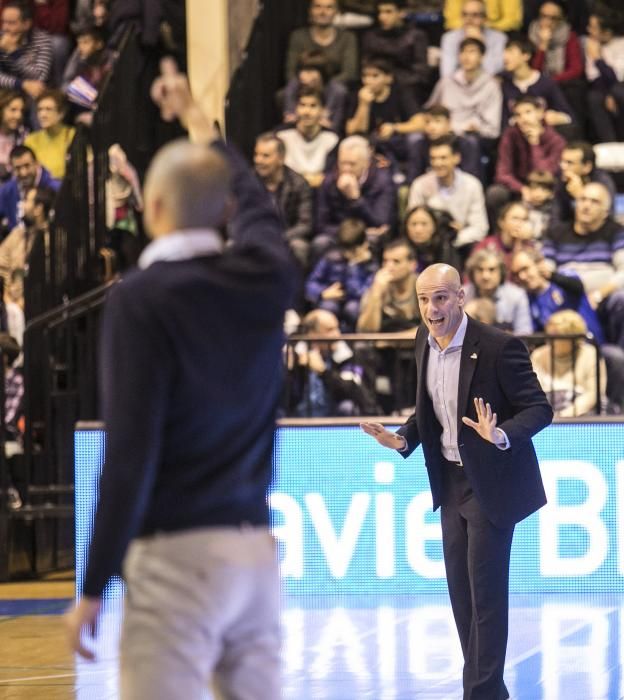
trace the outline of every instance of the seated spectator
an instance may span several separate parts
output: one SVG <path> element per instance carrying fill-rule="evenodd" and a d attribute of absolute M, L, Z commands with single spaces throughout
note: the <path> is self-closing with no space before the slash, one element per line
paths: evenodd
<path fill-rule="evenodd" d="M 45 88 L 50 76 L 53 52 L 51 39 L 47 33 L 33 27 L 33 15 L 29 4 L 17 0 L 5 2 L 1 13 L 2 33 L 0 40 L 0 88 L 24 91 L 30 98 L 36 98 Z"/>
<path fill-rule="evenodd" d="M 35 240 L 39 236 L 48 232 L 49 216 L 54 206 L 56 194 L 53 190 L 40 187 L 30 189 L 25 196 L 23 210 L 23 219 L 0 244 L 0 275 L 3 281 L 5 298 L 24 309 L 24 278 L 29 254 Z"/>
<path fill-rule="evenodd" d="M 408 178 L 410 182 L 427 171 L 430 167 L 429 152 L 431 142 L 443 137 L 452 136 L 450 110 L 446 107 L 435 103 L 423 110 L 424 124 L 422 137 L 410 145 L 410 157 L 408 165 Z M 475 140 L 457 136 L 457 142 L 461 156 L 460 167 L 463 171 L 481 179 L 481 154 L 479 145 Z"/>
<path fill-rule="evenodd" d="M 588 118 L 593 130 L 593 135 L 596 141 L 611 142 L 624 139 L 624 36 L 616 36 L 619 24 L 614 11 L 603 6 L 599 10 L 596 6 L 589 19 L 584 45 L 585 63 L 585 75 L 589 84 L 588 101 Z"/>
<path fill-rule="evenodd" d="M 465 304 L 464 310 L 467 315 L 476 320 L 487 325 L 496 325 L 496 306 L 492 299 L 483 297 L 472 299 Z"/>
<path fill-rule="evenodd" d="M 297 62 L 296 75 L 289 80 L 283 92 L 283 120 L 286 125 L 297 121 L 296 107 L 302 90 L 313 90 L 322 95 L 323 107 L 320 124 L 324 127 L 342 134 L 344 126 L 347 95 L 347 87 L 341 82 L 329 79 L 326 56 L 319 50 L 312 50 L 302 54 Z"/>
<path fill-rule="evenodd" d="M 443 34 L 440 43 L 441 54 L 440 61 L 440 77 L 451 76 L 458 68 L 459 47 L 462 41 L 467 38 L 477 38 L 485 45 L 486 50 L 483 62 L 483 69 L 490 75 L 497 75 L 503 69 L 502 56 L 506 41 L 505 34 L 495 28 L 486 26 L 486 3 L 482 0 L 462 0 L 461 5 L 461 25 L 451 26 L 447 24 L 448 31 Z"/>
<path fill-rule="evenodd" d="M 370 287 L 362 297 L 357 325 L 358 332 L 386 332 L 409 331 L 421 323 L 416 290 L 415 257 L 409 242 L 399 239 L 386 245 L 383 251 L 382 266 L 376 274 Z"/>
<path fill-rule="evenodd" d="M 556 417 L 574 417 L 596 412 L 606 391 L 606 369 L 604 360 L 600 360 L 600 384 L 597 375 L 597 348 L 581 338 L 552 340 L 552 349 L 548 343 L 531 352 L 531 361 L 539 381 L 553 408 Z M 573 310 L 567 309 L 553 314 L 547 322 L 545 331 L 549 335 L 586 335 L 587 328 L 583 318 Z"/>
<path fill-rule="evenodd" d="M 515 104 L 513 110 L 515 124 L 504 129 L 499 146 L 499 155 L 496 167 L 495 183 L 488 191 L 488 205 L 493 212 L 510 198 L 520 196 L 531 171 L 538 170 L 557 171 L 566 141 L 551 127 L 544 123 L 544 110 L 540 99 L 527 95 L 520 98 Z"/>
<path fill-rule="evenodd" d="M 346 134 L 368 134 L 376 149 L 393 160 L 403 162 L 408 160 L 408 145 L 407 136 L 423 129 L 423 120 L 419 112 L 419 106 L 410 91 L 398 87 L 395 83 L 391 65 L 384 59 L 373 57 L 364 59 L 362 65 L 362 86 L 357 94 L 357 98 L 348 110 L 348 118 L 346 124 Z"/>
<path fill-rule="evenodd" d="M 513 254 L 518 250 L 529 249 L 534 249 L 536 245 L 535 233 L 529 220 L 529 212 L 522 202 L 510 202 L 503 207 L 498 214 L 496 234 L 488 236 L 476 244 L 473 249 L 473 253 L 482 250 L 492 251 L 503 258 L 505 264 L 508 269 Z"/>
<path fill-rule="evenodd" d="M 296 74 L 296 69 L 299 58 L 303 52 L 315 50 L 320 51 L 326 56 L 329 78 L 347 84 L 358 79 L 358 54 L 356 37 L 352 32 L 335 27 L 333 23 L 338 11 L 338 5 L 337 0 L 311 0 L 309 11 L 309 25 L 293 31 L 289 38 L 286 63 L 286 82 L 290 81 Z"/>
<path fill-rule="evenodd" d="M 522 203 L 527 208 L 529 221 L 535 239 L 539 241 L 545 233 L 549 226 L 553 215 L 555 186 L 555 178 L 551 172 L 544 170 L 533 170 L 528 174 L 526 184 L 522 189 Z"/>
<path fill-rule="evenodd" d="M 606 172 L 595 167 L 595 155 L 593 147 L 589 143 L 581 141 L 575 141 L 567 144 L 562 152 L 560 162 L 560 175 L 557 179 L 555 187 L 555 196 L 553 208 L 553 222 L 572 221 L 577 198 L 581 196 L 585 184 L 596 182 L 602 184 L 608 189 L 612 202 L 615 195 L 615 185 L 610 175 Z"/>
<path fill-rule="evenodd" d="M 266 133 L 259 136 L 256 140 L 254 155 L 254 168 L 259 178 L 263 182 L 283 220 L 285 228 L 285 237 L 294 255 L 305 270 L 308 264 L 310 241 L 312 232 L 313 218 L 311 189 L 304 178 L 284 164 L 285 154 L 285 145 L 274 133 Z"/>
<path fill-rule="evenodd" d="M 55 86 L 61 86 L 63 71 L 69 57 L 71 45 L 69 35 L 70 0 L 36 0 L 33 4 L 33 26 L 47 33 L 52 43 L 53 56 L 50 79 L 50 83 Z"/>
<path fill-rule="evenodd" d="M 278 135 L 286 148 L 285 164 L 300 175 L 304 176 L 310 186 L 316 188 L 322 183 L 325 173 L 328 157 L 335 149 L 339 140 L 335 132 L 324 129 L 321 124 L 323 108 L 321 95 L 311 88 L 301 88 L 296 109 L 296 124 L 294 128 L 279 130 Z"/>
<path fill-rule="evenodd" d="M 317 258 L 335 242 L 339 225 L 345 218 L 355 218 L 363 220 L 367 227 L 367 234 L 374 247 L 391 231 L 394 225 L 396 212 L 396 193 L 390 169 L 377 163 L 365 138 L 356 135 L 346 138 L 339 144 L 337 165 L 333 172 L 328 174 L 319 190 L 318 199 L 318 233 L 312 242 L 314 257 Z"/>
<path fill-rule="evenodd" d="M 365 32 L 362 41 L 361 51 L 364 56 L 377 56 L 390 62 L 397 85 L 403 89 L 411 89 L 417 102 L 422 103 L 429 88 L 430 70 L 427 61 L 427 50 L 428 42 L 426 34 L 421 30 L 405 23 L 405 0 L 378 0 L 376 7 L 378 26 Z"/>
<path fill-rule="evenodd" d="M 482 185 L 477 178 L 460 170 L 458 166 L 461 158 L 455 137 L 444 137 L 430 143 L 430 156 L 431 170 L 413 181 L 409 189 L 408 202 L 409 208 L 424 204 L 432 208 L 448 212 L 453 220 L 452 226 L 458 231 L 453 244 L 455 247 L 462 248 L 480 240 L 487 234 L 488 224 Z"/>
<path fill-rule="evenodd" d="M 452 222 L 448 212 L 436 211 L 425 205 L 419 205 L 408 211 L 405 218 L 405 237 L 413 247 L 417 263 L 416 268 L 418 272 L 435 263 L 445 263 L 454 267 L 461 272 L 462 268 L 462 260 L 457 250 L 452 244 L 457 232 L 451 225 Z"/>
<path fill-rule="evenodd" d="M 301 341 L 295 348 L 297 366 L 293 370 L 298 376 L 294 382 L 294 396 L 295 414 L 299 416 L 312 417 L 373 415 L 379 413 L 375 399 L 374 384 L 374 366 L 366 352 L 354 352 L 345 342 L 340 340 L 340 329 L 337 317 L 328 310 L 317 309 L 310 312 L 304 317 L 301 330 L 311 337 L 310 342 Z M 314 336 L 329 337 L 333 340 L 313 340 Z"/>
<path fill-rule="evenodd" d="M 35 99 L 37 118 L 41 128 L 29 134 L 24 141 L 25 145 L 32 149 L 37 159 L 55 179 L 62 179 L 65 174 L 67 155 L 75 134 L 75 128 L 62 123 L 66 110 L 66 103 L 62 91 L 46 89 Z"/>
<path fill-rule="evenodd" d="M 490 250 L 479 250 L 471 255 L 466 262 L 466 271 L 470 282 L 465 286 L 466 300 L 469 301 L 475 298 L 490 298 L 496 305 L 496 326 L 517 334 L 530 334 L 532 330 L 532 324 L 529 306 L 528 298 L 524 290 L 510 282 L 506 282 L 506 269 L 502 256 Z"/>
<path fill-rule="evenodd" d="M 33 151 L 25 145 L 18 145 L 11 151 L 10 160 L 12 176 L 0 189 L 0 225 L 7 233 L 12 230 L 23 217 L 23 201 L 28 191 L 34 187 L 50 188 L 57 192 L 60 186 L 59 181 L 53 178 L 47 170 L 39 164 Z M 5 234 L 0 237 L 4 238 Z"/>
<path fill-rule="evenodd" d="M 11 90 L 6 90 L 0 96 L 0 181 L 6 181 L 10 176 L 10 153 L 15 146 L 22 143 L 27 133 L 24 124 L 25 99 L 21 93 Z"/>
<path fill-rule="evenodd" d="M 62 89 L 67 93 L 73 81 L 79 78 L 85 80 L 99 93 L 104 79 L 112 70 L 113 54 L 106 46 L 106 37 L 103 29 L 93 24 L 78 27 L 75 33 L 76 39 L 76 47 L 65 67 L 62 79 Z"/>
<path fill-rule="evenodd" d="M 576 273 L 581 280 L 593 307 L 598 309 L 599 316 L 606 331 L 606 338 L 608 342 L 624 347 L 624 228 L 610 216 L 611 201 L 608 189 L 600 183 L 590 183 L 585 185 L 578 200 L 573 221 L 556 224 L 550 228 L 544 241 L 543 253 L 552 270 Z"/>
<path fill-rule="evenodd" d="M 544 110 L 544 122 L 549 126 L 568 125 L 572 122 L 572 111 L 560 88 L 554 80 L 531 67 L 530 63 L 535 52 L 535 47 L 529 40 L 522 38 L 512 38 L 507 42 L 503 56 L 505 71 L 502 76 L 503 107 L 502 118 L 502 125 L 503 129 L 508 126 L 514 105 L 524 95 L 543 99 Z"/>
<path fill-rule="evenodd" d="M 459 69 L 452 74 L 441 78 L 435 86 L 426 106 L 440 104 L 450 109 L 451 127 L 454 133 L 460 135 L 472 135 L 489 139 L 498 138 L 501 129 L 502 95 L 499 80 L 483 71 L 482 63 L 486 47 L 480 39 L 469 37 L 461 41 L 459 48 Z"/>
<path fill-rule="evenodd" d="M 373 259 L 366 235 L 366 226 L 363 221 L 355 219 L 345 219 L 339 226 L 337 236 L 337 245 L 326 252 L 316 264 L 305 285 L 306 300 L 316 307 L 330 311 L 339 319 L 341 328 L 344 332 L 354 332 L 359 313 L 361 296 L 371 284 L 378 266 Z"/>
<path fill-rule="evenodd" d="M 583 74 L 583 57 L 579 39 L 566 20 L 563 4 L 558 0 L 545 0 L 540 4 L 538 18 L 529 25 L 528 36 L 537 49 L 531 63 L 533 68 L 550 77 L 558 83 L 580 79 Z"/>
<path fill-rule="evenodd" d="M 503 32 L 508 32 L 521 29 L 522 23 L 522 0 L 485 0 L 485 24 L 491 28 Z M 445 26 L 449 29 L 455 29 L 461 27 L 466 3 L 461 0 L 446 0 L 444 7 Z"/>
<path fill-rule="evenodd" d="M 20 346 L 16 339 L 6 332 L 1 332 L 0 337 L 0 350 L 2 354 L 4 383 L 4 403 L 5 457 L 8 468 L 7 506 L 12 510 L 18 510 L 22 505 L 28 485 L 22 457 L 22 447 L 23 439 L 20 421 L 23 417 L 24 381 L 22 369 L 17 362 L 21 351 Z"/>
<path fill-rule="evenodd" d="M 517 250 L 512 256 L 509 268 L 513 281 L 525 290 L 528 296 L 534 332 L 544 331 L 548 320 L 555 312 L 567 309 L 572 309 L 581 315 L 589 331 L 601 346 L 605 341 L 604 333 L 596 311 L 589 302 L 581 280 L 576 274 L 568 271 L 558 272 L 543 264 L 544 258 L 539 250 Z"/>

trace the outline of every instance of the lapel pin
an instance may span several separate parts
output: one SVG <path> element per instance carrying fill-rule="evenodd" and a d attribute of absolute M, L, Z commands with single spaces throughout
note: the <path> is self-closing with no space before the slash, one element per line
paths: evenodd
<path fill-rule="evenodd" d="M 474 352 L 470 355 L 470 359 L 477 359 L 477 353 L 474 353 Z"/>

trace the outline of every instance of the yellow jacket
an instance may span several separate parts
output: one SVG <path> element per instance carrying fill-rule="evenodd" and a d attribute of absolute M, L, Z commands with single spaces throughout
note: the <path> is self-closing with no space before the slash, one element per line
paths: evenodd
<path fill-rule="evenodd" d="M 505 32 L 520 29 L 522 25 L 523 15 L 521 0 L 485 0 L 487 18 L 486 23 L 490 28 Z M 457 29 L 462 27 L 462 22 L 461 11 L 465 0 L 446 0 L 444 10 L 445 26 L 447 30 Z"/>

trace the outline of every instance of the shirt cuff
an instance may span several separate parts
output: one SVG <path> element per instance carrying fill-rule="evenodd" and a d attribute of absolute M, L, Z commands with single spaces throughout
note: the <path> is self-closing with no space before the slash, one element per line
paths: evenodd
<path fill-rule="evenodd" d="M 398 452 L 403 453 L 408 451 L 409 447 L 408 443 L 405 437 L 403 436 L 399 436 L 402 437 L 405 443 L 404 447 L 397 449 Z"/>
<path fill-rule="evenodd" d="M 510 442 L 508 437 L 506 433 L 500 428 L 496 428 L 496 433 L 497 431 L 498 436 L 504 438 L 504 443 L 500 444 L 498 443 L 494 443 L 498 449 L 502 450 L 506 450 L 510 448 Z"/>

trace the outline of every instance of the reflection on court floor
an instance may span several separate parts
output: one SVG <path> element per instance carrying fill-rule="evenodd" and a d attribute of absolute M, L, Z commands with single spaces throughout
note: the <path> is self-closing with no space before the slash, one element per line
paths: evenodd
<path fill-rule="evenodd" d="M 425 595 L 417 597 L 350 597 L 288 598 L 283 609 L 283 637 L 284 700 L 449 700 L 461 698 L 461 654 L 447 597 L 442 595 Z M 505 678 L 512 700 L 616 700 L 624 697 L 624 596 L 548 595 L 515 595 L 511 597 L 510 634 Z M 95 665 L 81 663 L 78 667 L 77 696 L 80 700 L 97 700 L 116 697 L 115 648 L 120 619 L 118 611 L 112 608 L 102 628 L 101 661 Z"/>

